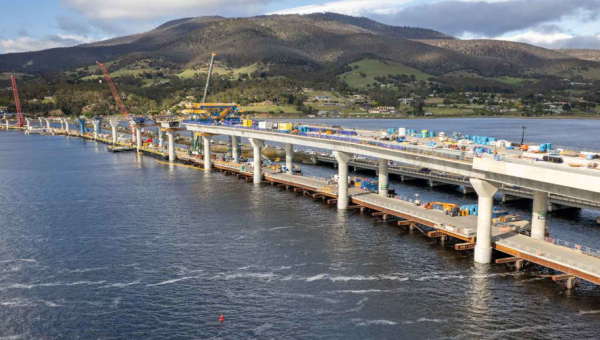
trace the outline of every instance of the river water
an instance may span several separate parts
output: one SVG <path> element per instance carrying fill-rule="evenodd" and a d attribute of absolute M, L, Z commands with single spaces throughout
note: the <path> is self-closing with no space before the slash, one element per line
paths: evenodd
<path fill-rule="evenodd" d="M 476 338 L 489 339 L 596 339 L 600 331 L 600 287 L 584 283 L 574 291 L 564 291 L 554 282 L 536 276 L 547 272 L 534 266 L 519 274 L 501 265 L 476 265 L 470 252 L 459 252 L 419 235 L 354 211 L 338 212 L 335 207 L 270 186 L 257 186 L 218 173 L 162 164 L 142 155 L 108 153 L 105 146 L 76 138 L 24 135 L 19 132 L 0 132 L 0 339 L 469 339 Z M 548 221 L 552 236 L 600 247 L 600 228 L 595 226 L 596 212 L 584 212 L 552 215 Z M 419 193 L 422 198 L 474 203 L 476 199 L 445 188 L 430 189 L 418 182 L 403 185 L 392 178 L 392 187 L 405 194 Z M 576 137 L 563 133 L 564 121 L 549 121 L 556 133 L 545 132 L 551 142 L 563 139 L 565 143 Z M 327 167 L 305 166 L 304 173 L 327 176 L 336 170 Z M 531 208 L 524 202 L 504 206 L 526 216 Z M 430 130 L 433 124 L 455 124 L 450 121 L 428 120 Z M 577 125 L 585 132 L 597 121 Z M 592 137 L 580 146 L 594 148 Z M 460 125 L 473 124 L 475 120 L 462 120 Z M 219 323 L 220 312 L 225 315 L 225 323 Z"/>

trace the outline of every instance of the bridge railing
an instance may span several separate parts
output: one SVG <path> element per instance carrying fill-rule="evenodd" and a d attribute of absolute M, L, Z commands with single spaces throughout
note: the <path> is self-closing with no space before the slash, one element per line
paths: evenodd
<path fill-rule="evenodd" d="M 552 261 L 556 263 L 565 265 L 573 269 L 576 269 L 588 272 L 598 276 L 600 276 L 600 268 L 593 266 L 586 265 L 554 254 L 548 253 L 540 249 L 534 247 L 530 247 L 525 245 L 519 244 L 515 242 L 498 237 L 494 237 L 493 241 L 498 244 L 512 248 L 536 257 Z"/>
<path fill-rule="evenodd" d="M 463 153 L 456 155 L 452 155 L 443 151 L 435 151 L 435 149 L 428 150 L 402 145 L 389 144 L 377 141 L 373 141 L 348 137 L 338 136 L 333 135 L 298 132 L 296 135 L 300 136 L 347 142 L 366 145 L 388 149 L 396 150 L 416 154 L 422 156 L 427 156 L 458 161 L 462 161 L 468 163 L 472 163 L 473 159 L 467 156 Z M 227 127 L 233 127 L 239 129 L 262 131 L 281 134 L 291 134 L 291 131 L 267 129 L 263 129 L 256 127 L 233 126 L 221 125 Z M 211 126 L 220 126 L 213 123 L 189 120 L 186 120 L 182 123 L 189 124 Z"/>

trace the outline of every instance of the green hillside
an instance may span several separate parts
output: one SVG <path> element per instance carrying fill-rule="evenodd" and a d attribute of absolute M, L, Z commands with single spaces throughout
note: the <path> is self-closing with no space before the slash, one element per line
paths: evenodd
<path fill-rule="evenodd" d="M 396 62 L 376 60 L 372 59 L 365 59 L 348 65 L 354 69 L 352 71 L 339 76 L 339 79 L 347 82 L 350 87 L 359 88 L 363 88 L 375 82 L 375 77 L 379 77 L 386 76 L 390 74 L 395 75 L 400 74 L 404 74 L 409 76 L 414 75 L 417 80 L 425 80 L 433 76 Z M 365 74 L 364 78 L 360 73 Z"/>

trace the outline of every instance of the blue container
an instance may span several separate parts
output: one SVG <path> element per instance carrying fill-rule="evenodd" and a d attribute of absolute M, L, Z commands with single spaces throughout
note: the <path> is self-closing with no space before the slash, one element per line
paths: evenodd
<path fill-rule="evenodd" d="M 546 152 L 547 150 L 547 145 L 545 144 L 541 144 L 540 147 L 540 152 Z"/>

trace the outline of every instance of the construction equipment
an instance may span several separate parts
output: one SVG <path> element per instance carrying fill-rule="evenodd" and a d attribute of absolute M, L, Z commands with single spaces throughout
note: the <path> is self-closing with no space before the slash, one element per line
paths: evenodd
<path fill-rule="evenodd" d="M 114 98 L 118 105 L 123 116 L 127 118 L 128 114 L 127 111 L 117 90 L 113 81 L 108 71 L 103 63 L 96 61 L 98 62 L 96 62 L 101 69 L 109 86 Z"/>
<path fill-rule="evenodd" d="M 217 55 L 218 54 L 212 53 L 204 95 L 201 103 L 191 103 L 186 105 L 186 109 L 184 112 L 189 114 L 192 121 L 207 123 L 216 123 L 237 124 L 240 120 L 240 115 L 243 111 L 238 104 L 232 103 L 206 103 L 212 72 L 214 65 L 214 60 Z"/>
<path fill-rule="evenodd" d="M 436 208 L 444 211 L 445 214 L 453 217 L 458 216 L 460 215 L 460 211 L 457 204 L 440 202 L 431 202 L 424 205 L 425 210 L 426 209 L 432 209 Z"/>
<path fill-rule="evenodd" d="M 14 75 L 11 75 L 12 88 L 13 90 L 15 104 L 17 112 L 18 120 L 18 127 L 23 127 L 23 114 L 22 114 L 20 102 L 18 92 L 16 81 Z"/>
<path fill-rule="evenodd" d="M 214 60 L 217 55 L 218 54 L 212 53 L 211 56 L 211 60 L 208 73 L 207 82 L 205 88 L 204 95 L 202 100 L 202 104 L 205 104 L 208 93 L 209 86 L 213 68 L 214 64 Z"/>

